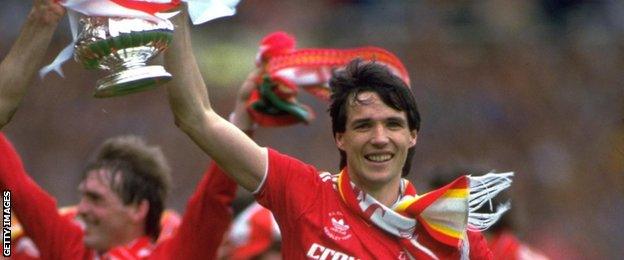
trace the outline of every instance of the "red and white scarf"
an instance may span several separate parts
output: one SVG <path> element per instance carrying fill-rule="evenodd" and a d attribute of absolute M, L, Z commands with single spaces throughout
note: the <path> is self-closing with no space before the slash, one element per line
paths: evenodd
<path fill-rule="evenodd" d="M 386 66 L 393 73 L 399 77 L 408 85 L 410 84 L 409 75 L 402 63 L 394 54 L 382 48 L 369 46 L 347 49 L 331 49 L 315 48 L 295 49 L 296 41 L 294 37 L 284 32 L 273 32 L 262 39 L 256 59 L 256 65 L 262 72 L 262 77 L 256 81 L 258 88 L 252 92 L 248 101 L 248 110 L 254 121 L 260 125 L 266 127 L 291 125 L 300 122 L 309 123 L 314 117 L 313 111 L 305 105 L 298 102 L 297 98 L 300 88 L 322 100 L 329 100 L 330 94 L 330 89 L 328 84 L 334 70 L 345 67 L 352 60 L 358 58 L 368 62 L 373 61 Z M 277 97 L 271 97 L 267 98 L 267 94 L 262 94 L 262 84 L 267 84 L 266 79 L 271 83 L 272 87 L 269 94 Z M 259 109 L 259 107 L 271 107 L 271 109 Z M 295 107 L 291 109 L 284 109 L 284 107 Z M 257 105 L 262 102 L 262 106 Z M 274 110 L 284 112 L 279 113 Z"/>
<path fill-rule="evenodd" d="M 489 173 L 480 177 L 462 176 L 443 187 L 420 196 L 416 194 L 416 190 L 408 180 L 402 179 L 399 199 L 390 209 L 360 189 L 350 181 L 348 172 L 345 168 L 335 179 L 338 192 L 343 200 L 351 210 L 358 213 L 361 217 L 387 232 L 399 238 L 404 248 L 415 259 L 437 259 L 436 253 L 417 242 L 416 226 L 420 224 L 428 234 L 438 242 L 461 250 L 461 259 L 467 259 L 469 255 L 466 232 L 468 230 L 479 231 L 487 229 L 499 219 L 503 213 L 509 209 L 509 204 L 501 205 L 494 213 L 476 213 L 475 211 L 489 201 L 500 192 L 511 185 L 512 172 L 504 173 Z"/>

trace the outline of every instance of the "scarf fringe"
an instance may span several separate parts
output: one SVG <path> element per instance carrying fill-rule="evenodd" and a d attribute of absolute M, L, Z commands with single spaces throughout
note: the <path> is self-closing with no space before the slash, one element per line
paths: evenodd
<path fill-rule="evenodd" d="M 470 252 L 470 243 L 468 239 L 467 240 L 467 234 L 463 234 L 466 238 L 462 240 L 460 248 L 460 260 L 469 260 Z"/>
<path fill-rule="evenodd" d="M 494 173 L 492 172 L 482 176 L 468 176 L 470 183 L 468 226 L 468 230 L 473 231 L 482 231 L 487 229 L 490 227 L 500 219 L 504 213 L 510 209 L 510 202 L 508 202 L 498 205 L 495 211 L 491 213 L 481 213 L 475 212 L 479 209 L 486 203 L 489 203 L 490 210 L 494 210 L 491 199 L 504 190 L 511 186 L 512 181 L 511 177 L 515 174 L 513 172 L 499 173 Z"/>

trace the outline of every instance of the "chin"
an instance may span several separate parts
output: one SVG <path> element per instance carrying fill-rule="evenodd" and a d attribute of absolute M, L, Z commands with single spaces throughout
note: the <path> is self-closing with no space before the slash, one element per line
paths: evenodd
<path fill-rule="evenodd" d="M 91 235 L 85 235 L 84 239 L 83 241 L 86 247 L 97 250 L 100 250 L 102 247 L 101 243 L 99 242 L 97 238 L 96 238 Z"/>
<path fill-rule="evenodd" d="M 83 240 L 85 247 L 92 249 L 96 249 L 95 244 L 87 239 L 85 239 Z"/>
<path fill-rule="evenodd" d="M 394 179 L 397 175 L 392 173 L 394 172 L 393 171 L 389 169 L 385 169 L 381 170 L 370 170 L 365 176 L 369 182 L 379 183 L 384 184 Z M 402 175 L 399 172 L 398 176 Z"/>
<path fill-rule="evenodd" d="M 387 182 L 391 179 L 389 174 L 386 172 L 371 171 L 369 172 L 363 176 L 365 181 L 371 184 L 375 183 L 376 184 L 383 184 Z"/>

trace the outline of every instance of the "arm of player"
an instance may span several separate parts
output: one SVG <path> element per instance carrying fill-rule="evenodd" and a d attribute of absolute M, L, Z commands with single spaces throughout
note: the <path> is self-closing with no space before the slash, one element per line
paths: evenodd
<path fill-rule="evenodd" d="M 175 117 L 176 124 L 188 135 L 227 173 L 239 184 L 246 189 L 252 191 L 256 189 L 264 176 L 267 165 L 267 150 L 258 145 L 242 131 L 218 115 L 212 108 L 208 97 L 208 93 L 192 51 L 189 25 L 186 10 L 173 19 L 176 27 L 174 39 L 169 49 L 165 53 L 165 61 L 167 68 L 174 76 L 173 80 L 168 84 L 169 102 Z"/>
<path fill-rule="evenodd" d="M 11 206 L 15 215 L 19 218 L 26 235 L 32 239 L 38 248 L 42 259 L 65 259 L 69 257 L 80 259 L 85 258 L 87 253 L 84 249 L 82 238 L 82 232 L 79 227 L 61 216 L 58 212 L 55 200 L 40 187 L 28 176 L 16 151 L 0 131 L 0 190 L 11 192 Z"/>
<path fill-rule="evenodd" d="M 41 64 L 55 29 L 65 12 L 64 8 L 50 0 L 35 0 L 32 8 L 24 24 L 18 37 L 9 52 L 0 65 L 0 129 L 9 122 L 26 92 L 28 86 L 32 81 L 36 72 Z"/>
<path fill-rule="evenodd" d="M 232 212 L 231 205 L 236 193 L 237 184 L 228 178 L 218 166 L 213 162 L 211 162 L 195 192 L 188 202 L 181 224 L 173 237 L 167 241 L 164 241 L 154 253 L 160 259 L 169 259 L 174 257 L 182 259 L 217 259 L 217 253 L 225 234 L 229 228 L 232 218 Z"/>
<path fill-rule="evenodd" d="M 231 206 L 236 194 L 237 184 L 226 175 L 214 161 L 211 162 L 195 192 L 188 203 L 180 226 L 176 234 L 171 240 L 164 243 L 155 253 L 166 257 L 172 257 L 172 254 L 183 259 L 198 259 L 204 257 L 212 259 L 218 258 L 217 253 L 224 239 L 224 235 L 229 228 L 233 218 Z M 234 110 L 230 117 L 231 122 L 250 136 L 253 134 L 253 123 L 245 107 L 245 103 L 254 85 L 244 85 L 240 89 Z"/>

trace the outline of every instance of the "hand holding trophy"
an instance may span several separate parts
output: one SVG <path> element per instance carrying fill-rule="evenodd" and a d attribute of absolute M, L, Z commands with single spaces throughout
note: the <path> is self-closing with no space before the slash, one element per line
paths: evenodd
<path fill-rule="evenodd" d="M 59 21 L 65 14 L 65 9 L 61 6 L 54 0 L 35 0 L 34 3 L 33 8 L 29 14 L 29 18 L 34 19 L 41 21 L 45 24 L 49 24 L 56 25 Z"/>
<path fill-rule="evenodd" d="M 180 0 L 56 0 L 67 9 L 74 41 L 62 51 L 53 63 L 43 68 L 39 73 L 42 77 L 53 69 L 62 75 L 60 66 L 73 55 L 76 61 L 82 63 L 86 69 L 100 69 L 109 71 L 108 75 L 98 80 L 94 96 L 99 98 L 119 96 L 150 89 L 171 79 L 172 75 L 159 65 L 146 65 L 150 60 L 166 49 L 172 40 L 174 27 L 168 19 L 178 12 L 168 13 L 180 6 Z M 220 17 L 234 14 L 237 1 L 215 0 L 181 0 L 187 3 L 193 24 L 201 23 Z"/>

